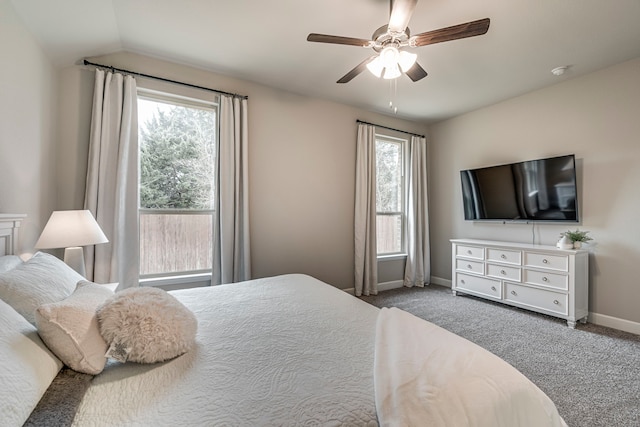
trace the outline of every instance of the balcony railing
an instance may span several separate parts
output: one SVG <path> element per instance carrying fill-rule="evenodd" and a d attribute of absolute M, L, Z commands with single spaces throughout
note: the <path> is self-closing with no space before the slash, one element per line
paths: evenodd
<path fill-rule="evenodd" d="M 140 210 L 139 222 L 140 232 L 140 277 L 155 277 L 159 276 L 201 272 L 210 272 L 212 268 L 213 211 L 184 211 L 148 210 Z"/>

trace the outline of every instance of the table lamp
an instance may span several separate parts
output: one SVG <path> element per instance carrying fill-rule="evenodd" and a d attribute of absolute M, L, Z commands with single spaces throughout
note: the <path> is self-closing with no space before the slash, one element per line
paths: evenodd
<path fill-rule="evenodd" d="M 83 250 L 83 246 L 93 245 L 108 242 L 108 240 L 89 210 L 66 210 L 64 211 L 54 211 L 51 215 L 43 231 L 35 245 L 35 249 L 46 249 L 65 248 L 64 258 L 64 262 L 84 277 L 86 274 Z"/>

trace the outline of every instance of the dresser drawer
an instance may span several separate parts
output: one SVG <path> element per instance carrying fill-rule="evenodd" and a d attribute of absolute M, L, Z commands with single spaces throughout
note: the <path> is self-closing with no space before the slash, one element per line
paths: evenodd
<path fill-rule="evenodd" d="M 460 245 L 456 246 L 456 256 L 481 260 L 484 260 L 484 248 L 480 247 Z"/>
<path fill-rule="evenodd" d="M 568 276 L 560 274 L 547 272 L 543 271 L 539 271 L 524 269 L 524 282 L 527 283 L 551 287 L 563 290 L 568 290 Z"/>
<path fill-rule="evenodd" d="M 537 288 L 533 288 L 510 283 L 505 283 L 505 300 L 521 305 L 533 307 L 563 315 L 568 315 L 568 295 L 561 293 Z"/>
<path fill-rule="evenodd" d="M 480 275 L 484 275 L 484 263 L 480 262 L 463 259 L 456 259 L 456 270 L 465 272 L 478 274 Z"/>
<path fill-rule="evenodd" d="M 498 278 L 511 280 L 520 282 L 521 278 L 521 272 L 520 268 L 510 267 L 502 265 L 492 264 L 486 264 L 486 275 L 489 276 Z"/>
<path fill-rule="evenodd" d="M 555 255 L 531 252 L 525 252 L 524 256 L 525 266 L 528 266 L 553 270 L 568 271 L 569 259 L 567 255 Z"/>
<path fill-rule="evenodd" d="M 494 248 L 487 248 L 487 260 L 517 265 L 521 265 L 521 251 L 516 251 L 506 250 Z"/>
<path fill-rule="evenodd" d="M 456 274 L 456 288 L 460 290 L 467 290 L 472 292 L 499 299 L 502 297 L 502 290 L 501 283 L 498 281 L 482 277 L 473 276 L 462 274 Z"/>

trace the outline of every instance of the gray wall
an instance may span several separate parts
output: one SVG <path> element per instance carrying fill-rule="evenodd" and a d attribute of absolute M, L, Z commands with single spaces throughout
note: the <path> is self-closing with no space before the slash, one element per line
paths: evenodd
<path fill-rule="evenodd" d="M 354 205 L 356 118 L 416 133 L 425 133 L 426 126 L 330 102 L 298 95 L 180 65 L 129 53 L 120 53 L 90 59 L 96 62 L 249 96 L 249 168 L 252 271 L 254 278 L 296 272 L 309 274 L 340 288 L 353 288 L 353 227 Z M 66 135 L 60 140 L 61 172 L 58 176 L 60 210 L 82 206 L 93 83 L 93 71 L 78 66 L 60 71 L 60 89 L 67 107 L 61 111 L 60 126 Z M 380 266 L 385 277 L 396 275 L 386 273 L 385 266 Z M 172 85 L 172 90 L 189 91 L 178 86 Z M 163 84 L 153 83 L 160 90 Z"/>
<path fill-rule="evenodd" d="M 0 53 L 2 60 L 0 71 L 0 213 L 25 213 L 29 215 L 22 225 L 18 246 L 18 252 L 28 254 L 33 251 L 33 246 L 54 207 L 56 195 L 55 179 L 57 154 L 55 149 L 57 98 L 56 72 L 31 35 L 27 33 L 8 0 L 0 0 Z"/>
<path fill-rule="evenodd" d="M 640 58 L 578 78 L 565 80 L 555 85 L 446 121 L 430 126 L 430 197 L 433 275 L 451 280 L 450 238 L 481 238 L 530 243 L 534 232 L 536 243 L 555 244 L 561 232 L 576 226 L 480 223 L 463 220 L 459 170 L 464 169 L 564 154 L 575 153 L 577 159 L 579 192 L 582 221 L 579 228 L 589 230 L 596 243 L 591 246 L 590 267 L 590 311 L 595 313 L 592 319 L 604 324 L 619 321 L 616 326 L 623 326 L 624 320 L 636 323 L 630 327 L 637 329 L 640 318 L 640 288 L 637 277 L 640 258 L 638 215 L 640 210 Z"/>

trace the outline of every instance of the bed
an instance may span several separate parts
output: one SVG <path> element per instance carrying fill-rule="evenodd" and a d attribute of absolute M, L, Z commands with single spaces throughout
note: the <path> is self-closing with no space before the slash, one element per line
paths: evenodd
<path fill-rule="evenodd" d="M 195 347 L 183 355 L 161 363 L 147 364 L 109 360 L 102 371 L 90 379 L 69 420 L 75 426 L 169 425 L 246 426 L 420 426 L 566 426 L 552 402 L 542 391 L 510 365 L 475 344 L 398 309 L 381 310 L 312 277 L 297 273 L 232 284 L 175 291 L 170 293 L 195 314 L 198 323 Z M 29 260 L 0 273 L 0 344 L 4 365 L 0 370 L 1 381 L 14 389 L 0 391 L 0 425 L 22 425 L 51 387 L 64 369 L 62 363 L 39 338 L 37 328 L 9 304 L 1 288 L 15 269 L 24 270 Z"/>

